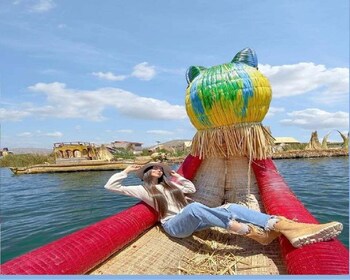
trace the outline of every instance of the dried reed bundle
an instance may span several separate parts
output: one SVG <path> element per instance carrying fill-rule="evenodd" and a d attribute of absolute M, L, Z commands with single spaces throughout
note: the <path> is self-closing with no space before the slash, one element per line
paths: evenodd
<path fill-rule="evenodd" d="M 258 265 L 251 265 L 251 262 L 247 259 L 250 257 L 237 256 L 231 251 L 239 250 L 239 247 L 229 244 L 228 234 L 225 234 L 223 229 L 217 228 L 212 228 L 212 235 L 210 239 L 215 239 L 213 240 L 204 240 L 197 238 L 197 240 L 203 244 L 192 257 L 184 256 L 179 263 L 177 268 L 178 274 L 185 275 L 196 275 L 200 274 L 211 275 L 233 275 L 240 274 L 239 271 L 263 267 Z"/>
<path fill-rule="evenodd" d="M 198 130 L 192 141 L 191 154 L 202 158 L 223 157 L 228 158 L 245 156 L 252 159 L 264 159 L 272 156 L 272 150 L 274 139 L 268 131 L 261 123 L 249 123 L 245 124 L 240 124 L 204 130 Z"/>
<path fill-rule="evenodd" d="M 237 263 L 242 262 L 242 258 L 237 258 L 231 253 L 225 255 L 221 254 L 216 251 L 211 252 L 213 253 L 203 253 L 205 254 L 200 253 L 196 254 L 194 258 L 186 258 L 185 261 L 186 267 L 178 266 L 179 274 L 192 275 L 200 274 L 213 275 L 233 275 L 237 274 Z"/>

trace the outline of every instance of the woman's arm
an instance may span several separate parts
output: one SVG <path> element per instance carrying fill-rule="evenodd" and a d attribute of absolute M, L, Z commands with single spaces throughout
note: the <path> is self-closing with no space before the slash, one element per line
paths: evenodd
<path fill-rule="evenodd" d="M 139 165 L 131 165 L 127 167 L 127 168 L 120 172 L 116 173 L 109 179 L 104 187 L 105 188 L 114 192 L 131 196 L 142 199 L 145 199 L 145 191 L 142 185 L 126 186 L 122 185 L 123 180 L 128 177 L 128 173 L 139 169 Z"/>
<path fill-rule="evenodd" d="M 179 174 L 174 171 L 171 171 L 171 174 L 169 174 L 177 179 L 175 181 L 171 180 L 172 183 L 180 189 L 184 193 L 192 193 L 196 192 L 196 189 L 193 183 L 189 180 L 183 177 Z"/>

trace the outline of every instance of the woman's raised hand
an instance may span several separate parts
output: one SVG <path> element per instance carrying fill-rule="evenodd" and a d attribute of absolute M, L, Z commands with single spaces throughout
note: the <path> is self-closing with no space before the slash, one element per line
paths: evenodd
<path fill-rule="evenodd" d="M 133 172 L 138 170 L 143 166 L 141 165 L 130 165 L 124 169 L 124 172 L 129 173 L 129 172 Z"/>
<path fill-rule="evenodd" d="M 170 172 L 171 177 L 172 176 L 177 177 L 182 176 L 173 170 Z"/>

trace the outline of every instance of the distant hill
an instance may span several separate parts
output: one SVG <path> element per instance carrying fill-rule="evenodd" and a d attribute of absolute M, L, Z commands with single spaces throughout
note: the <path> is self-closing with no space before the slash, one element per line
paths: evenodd
<path fill-rule="evenodd" d="M 9 150 L 15 154 L 46 154 L 50 154 L 52 153 L 52 149 L 40 148 L 14 148 Z"/>
<path fill-rule="evenodd" d="M 156 145 L 149 147 L 148 148 L 148 149 L 153 150 L 157 148 L 158 147 L 162 149 L 162 148 L 166 149 L 170 149 L 174 148 L 176 149 L 184 147 L 184 143 L 190 144 L 192 140 L 180 139 L 182 140 L 173 140 L 166 142 L 158 144 L 160 145 Z"/>

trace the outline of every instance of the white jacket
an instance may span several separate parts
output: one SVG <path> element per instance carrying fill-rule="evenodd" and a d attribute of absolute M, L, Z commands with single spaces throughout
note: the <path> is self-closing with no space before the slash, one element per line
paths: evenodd
<path fill-rule="evenodd" d="M 152 198 L 142 185 L 124 186 L 122 184 L 123 179 L 127 178 L 127 173 L 123 171 L 113 175 L 108 181 L 104 187 L 109 190 L 122 194 L 134 197 L 139 199 L 143 201 L 155 209 L 155 206 Z M 168 203 L 168 210 L 165 215 L 161 220 L 161 223 L 163 223 L 177 214 L 182 210 L 178 207 L 176 203 L 171 197 L 168 190 L 167 192 L 161 184 L 157 184 L 156 187 L 164 196 Z M 194 185 L 192 182 L 181 176 L 176 177 L 176 181 L 171 182 L 177 187 L 184 193 L 194 193 L 196 190 Z"/>

